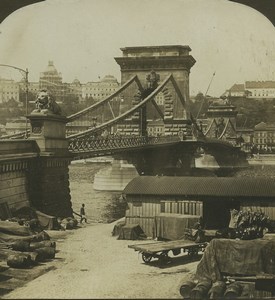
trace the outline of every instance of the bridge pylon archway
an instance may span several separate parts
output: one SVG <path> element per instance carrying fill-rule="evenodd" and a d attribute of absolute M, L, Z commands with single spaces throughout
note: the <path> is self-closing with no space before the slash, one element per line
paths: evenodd
<path fill-rule="evenodd" d="M 180 124 L 184 123 L 191 124 L 190 110 L 189 85 L 189 76 L 191 67 L 196 63 L 195 59 L 188 53 L 192 50 L 189 46 L 173 45 L 168 46 L 157 46 L 135 47 L 129 47 L 121 48 L 122 53 L 122 57 L 116 57 L 115 60 L 120 65 L 121 73 L 121 83 L 123 84 L 136 75 L 142 86 L 143 90 L 139 96 L 132 100 L 133 105 L 147 96 L 146 91 L 152 92 L 158 86 L 158 82 L 163 82 L 171 74 L 174 82 L 173 93 L 168 85 L 156 95 L 153 105 L 163 107 L 158 109 L 163 111 L 162 118 L 164 122 L 164 131 L 165 135 L 177 134 L 180 130 L 178 129 Z M 143 136 L 146 129 L 147 103 L 134 118 L 130 118 L 132 123 L 135 118 L 139 125 L 139 131 Z M 176 90 L 177 97 L 174 97 L 174 90 Z M 128 101 L 132 101 L 130 97 Z M 128 104 L 124 103 L 125 107 Z"/>

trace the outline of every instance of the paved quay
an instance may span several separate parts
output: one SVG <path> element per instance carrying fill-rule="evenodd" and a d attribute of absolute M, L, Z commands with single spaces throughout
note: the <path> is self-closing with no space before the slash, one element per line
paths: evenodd
<path fill-rule="evenodd" d="M 141 255 L 127 246 L 130 245 L 153 241 L 141 241 L 119 240 L 111 235 L 114 224 L 85 224 L 81 228 L 63 233 L 64 238 L 59 238 L 57 244 L 57 251 L 56 258 L 50 263 L 53 268 L 42 275 L 28 282 L 23 286 L 17 288 L 13 291 L 3 296 L 2 299 L 74 299 L 125 298 L 155 298 L 172 299 L 181 298 L 179 291 L 180 283 L 195 272 L 197 262 L 184 261 L 185 257 L 173 257 L 174 262 L 165 266 L 161 266 L 156 263 L 145 264 L 142 260 Z M 58 236 L 62 234 L 61 232 L 52 232 L 52 236 Z"/>

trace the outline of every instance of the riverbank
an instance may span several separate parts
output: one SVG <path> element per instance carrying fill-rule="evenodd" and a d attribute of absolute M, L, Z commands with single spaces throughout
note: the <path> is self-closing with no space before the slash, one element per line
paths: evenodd
<path fill-rule="evenodd" d="M 25 285 L 4 296 L 3 299 L 81 299 L 87 298 L 91 299 L 114 298 L 120 299 L 125 298 L 140 298 L 144 299 L 153 298 L 172 299 L 181 298 L 179 291 L 179 286 L 182 281 L 192 275 L 195 271 L 198 262 L 187 262 L 175 257 L 175 263 L 170 264 L 162 267 L 158 264 L 154 262 L 147 264 L 143 263 L 141 256 L 132 249 L 128 248 L 128 245 L 143 243 L 149 243 L 153 241 L 141 241 L 119 240 L 111 235 L 114 224 L 86 224 L 77 230 L 69 231 L 57 245 L 58 252 L 54 261 L 55 269 L 29 282 Z"/>

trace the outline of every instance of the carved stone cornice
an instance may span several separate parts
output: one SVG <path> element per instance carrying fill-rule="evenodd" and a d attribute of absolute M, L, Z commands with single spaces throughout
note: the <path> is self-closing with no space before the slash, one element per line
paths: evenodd
<path fill-rule="evenodd" d="M 26 171 L 28 168 L 28 160 L 16 160 L 18 161 L 1 162 L 0 167 L 0 174 L 3 173 L 11 172 Z"/>
<path fill-rule="evenodd" d="M 115 57 L 116 62 L 120 65 L 121 69 L 125 71 L 140 70 L 142 71 L 147 70 L 170 70 L 174 69 L 179 71 L 180 69 L 190 71 L 191 67 L 195 64 L 196 60 L 190 55 L 186 56 L 181 56 L 177 57 L 173 56 L 167 57 L 168 56 L 158 57 Z"/>

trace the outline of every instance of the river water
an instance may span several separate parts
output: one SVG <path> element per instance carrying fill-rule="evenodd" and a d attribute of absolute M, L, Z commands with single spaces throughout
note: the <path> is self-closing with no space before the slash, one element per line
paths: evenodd
<path fill-rule="evenodd" d="M 85 205 L 85 209 L 87 217 L 89 222 L 100 222 L 107 223 L 113 221 L 112 217 L 109 216 L 110 212 L 110 208 L 114 202 L 114 198 L 117 197 L 117 198 L 122 194 L 117 192 L 99 191 L 94 190 L 93 186 L 94 176 L 100 169 L 110 166 L 110 164 L 100 163 L 75 163 L 70 165 L 69 170 L 71 199 L 73 210 L 78 213 L 80 212 L 80 208 L 83 202 Z"/>

